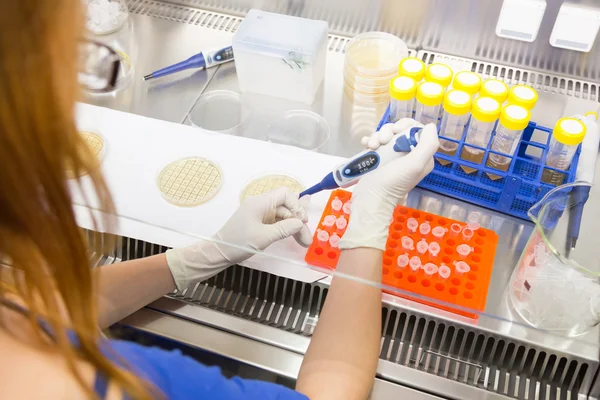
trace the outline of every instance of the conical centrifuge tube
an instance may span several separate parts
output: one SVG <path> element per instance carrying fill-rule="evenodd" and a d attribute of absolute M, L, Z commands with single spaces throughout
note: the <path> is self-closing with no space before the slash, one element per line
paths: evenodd
<path fill-rule="evenodd" d="M 414 218 L 409 218 L 407 221 L 407 228 L 411 233 L 415 233 L 419 225 L 418 221 Z"/>
<path fill-rule="evenodd" d="M 443 237 L 447 231 L 447 229 L 440 226 L 437 226 L 433 228 L 431 232 L 433 236 L 434 236 L 439 239 L 443 238 Z"/>
<path fill-rule="evenodd" d="M 455 268 L 455 270 L 458 275 L 461 275 L 469 272 L 471 268 L 470 267 L 466 262 L 462 261 L 456 261 L 454 262 Z"/>
<path fill-rule="evenodd" d="M 457 246 L 456 250 L 458 254 L 465 257 L 469 255 L 473 250 L 474 249 L 466 244 L 462 244 Z"/>
<path fill-rule="evenodd" d="M 329 241 L 331 247 L 335 248 L 339 247 L 339 243 L 341 239 L 336 233 L 334 233 L 330 236 Z"/>
<path fill-rule="evenodd" d="M 435 264 L 431 263 L 426 263 L 423 268 L 426 275 L 431 276 L 436 275 L 434 274 L 438 273 L 438 268 Z"/>
<path fill-rule="evenodd" d="M 416 271 L 420 269 L 421 265 L 421 259 L 417 256 L 412 256 L 409 262 L 410 268 L 414 271 Z"/>
<path fill-rule="evenodd" d="M 427 235 L 429 234 L 431 230 L 431 225 L 427 222 L 425 222 L 421 224 L 419 228 L 419 233 L 420 231 L 421 235 Z"/>
<path fill-rule="evenodd" d="M 443 264 L 442 263 L 438 270 L 438 275 L 443 279 L 447 279 L 449 278 L 451 274 L 451 270 L 447 265 Z"/>
<path fill-rule="evenodd" d="M 330 227 L 334 226 L 335 223 L 337 218 L 333 215 L 327 215 L 323 220 L 322 226 Z"/>
<path fill-rule="evenodd" d="M 342 201 L 337 197 L 335 197 L 333 201 L 332 199 L 331 205 L 332 209 L 336 211 L 340 211 L 342 209 L 343 205 Z"/>
<path fill-rule="evenodd" d="M 431 242 L 429 245 L 429 249 L 428 249 L 431 256 L 436 257 L 439 253 L 441 250 L 441 249 L 440 245 L 436 242 Z"/>
<path fill-rule="evenodd" d="M 320 228 L 317 233 L 317 237 L 320 242 L 326 242 L 328 241 L 330 237 L 328 232 L 324 230 L 320 230 Z"/>
<path fill-rule="evenodd" d="M 416 248 L 419 253 L 424 254 L 428 251 L 429 246 L 424 238 L 416 244 Z"/>
<path fill-rule="evenodd" d="M 407 253 L 400 255 L 397 259 L 397 263 L 398 267 L 402 268 L 406 267 L 409 263 L 409 260 L 408 253 Z"/>

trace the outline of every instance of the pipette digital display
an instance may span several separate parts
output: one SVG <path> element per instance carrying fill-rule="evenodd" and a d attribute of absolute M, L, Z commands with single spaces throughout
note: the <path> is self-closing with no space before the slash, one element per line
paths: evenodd
<path fill-rule="evenodd" d="M 377 169 L 391 161 L 407 154 L 417 145 L 420 139 L 421 127 L 414 127 L 395 135 L 393 139 L 387 144 L 380 147 L 376 150 L 367 150 L 360 153 L 353 157 L 348 161 L 338 166 L 320 182 L 301 193 L 300 197 L 317 193 L 323 190 L 327 190 L 334 189 L 339 187 L 346 188 L 355 184 L 365 175 Z"/>

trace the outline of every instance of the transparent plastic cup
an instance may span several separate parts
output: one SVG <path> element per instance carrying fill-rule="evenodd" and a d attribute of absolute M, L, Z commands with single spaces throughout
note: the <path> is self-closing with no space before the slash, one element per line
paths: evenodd
<path fill-rule="evenodd" d="M 512 305 L 518 314 L 528 323 L 537 328 L 570 337 L 582 335 L 600 322 L 600 286 L 598 264 L 597 224 L 595 219 L 588 214 L 584 214 L 575 249 L 570 234 L 577 213 L 584 203 L 582 193 L 589 188 L 589 184 L 575 183 L 555 188 L 529 210 L 528 214 L 535 224 L 535 228 L 512 275 L 509 288 L 509 295 Z"/>

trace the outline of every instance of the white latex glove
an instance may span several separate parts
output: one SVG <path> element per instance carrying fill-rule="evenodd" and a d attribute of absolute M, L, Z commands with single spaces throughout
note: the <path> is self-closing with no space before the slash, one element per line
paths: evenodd
<path fill-rule="evenodd" d="M 166 254 L 168 264 L 178 289 L 182 290 L 192 284 L 208 279 L 230 266 L 241 262 L 253 256 L 255 252 L 263 250 L 273 243 L 293 235 L 297 242 L 304 246 L 309 246 L 313 238 L 306 224 L 307 216 L 304 206 L 310 199 L 306 196 L 300 201 L 297 194 L 293 193 L 288 188 L 279 188 L 263 195 L 250 198 L 244 202 L 214 237 L 214 241 L 206 240 L 185 248 L 168 250 Z"/>
<path fill-rule="evenodd" d="M 433 124 L 428 124 L 422 131 L 418 145 L 408 154 L 393 161 L 362 178 L 354 189 L 352 197 L 350 223 L 340 243 L 340 248 L 345 249 L 360 247 L 370 247 L 385 250 L 390 221 L 396 206 L 433 168 L 434 164 L 433 157 L 439 146 L 437 127 Z M 383 145 L 392 145 L 391 141 L 394 135 L 413 127 L 423 125 L 412 119 L 403 119 L 393 124 L 385 124 L 379 132 L 362 141 L 365 145 L 374 150 Z"/>

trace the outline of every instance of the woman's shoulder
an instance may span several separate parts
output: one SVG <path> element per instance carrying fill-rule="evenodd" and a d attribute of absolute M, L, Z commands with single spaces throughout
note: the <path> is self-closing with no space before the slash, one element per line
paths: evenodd
<path fill-rule="evenodd" d="M 172 400 L 193 398 L 200 399 L 228 400 L 237 399 L 293 400 L 308 399 L 304 395 L 282 386 L 266 382 L 236 378 L 228 379 L 222 375 L 219 367 L 208 367 L 187 356 L 183 355 L 179 350 L 165 350 L 155 347 L 147 347 L 136 343 L 117 340 L 110 340 L 108 344 L 107 355 L 117 362 L 124 362 L 138 374 L 152 383 L 165 394 L 167 398 Z"/>

